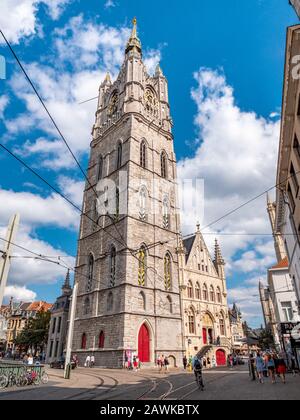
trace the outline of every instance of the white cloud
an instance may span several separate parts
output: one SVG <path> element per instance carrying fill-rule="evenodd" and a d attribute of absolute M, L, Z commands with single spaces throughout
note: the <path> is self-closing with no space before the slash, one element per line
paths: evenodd
<path fill-rule="evenodd" d="M 117 75 L 124 58 L 124 50 L 131 29 L 124 27 L 116 28 L 87 21 L 80 15 L 71 19 L 64 28 L 55 30 L 54 43 L 56 50 L 54 66 L 42 66 L 35 63 L 27 63 L 26 68 L 62 132 L 65 136 L 72 150 L 79 159 L 89 152 L 90 136 L 97 104 L 96 100 L 80 105 L 82 101 L 95 97 L 98 93 L 100 83 L 104 80 L 107 71 L 111 72 L 114 79 Z M 5 121 L 8 134 L 28 133 L 36 128 L 43 130 L 45 135 L 35 140 L 28 141 L 18 150 L 25 154 L 40 155 L 42 166 L 56 170 L 73 167 L 76 165 L 61 139 L 57 137 L 57 133 L 44 110 L 25 79 L 15 74 L 10 83 L 16 96 L 26 104 L 27 112 L 17 115 L 13 119 Z M 145 55 L 145 62 L 149 65 L 151 72 L 160 59 L 160 50 L 150 49 Z"/>
<path fill-rule="evenodd" d="M 74 230 L 77 230 L 79 221 L 79 213 L 74 209 L 60 196 L 54 193 L 46 197 L 28 192 L 17 192 L 9 190 L 0 189 L 0 202 L 6 204 L 0 206 L 0 223 L 6 224 L 11 215 L 17 212 L 21 214 L 23 224 L 32 228 L 44 226 L 52 226 Z"/>
<path fill-rule="evenodd" d="M 262 310 L 259 298 L 258 287 L 237 287 L 239 288 L 230 289 L 228 292 L 228 298 L 230 303 L 236 303 L 240 309 L 242 313 L 243 318 L 249 323 L 253 325 L 258 327 L 262 322 Z"/>
<path fill-rule="evenodd" d="M 83 194 L 85 186 L 85 182 L 76 181 L 73 179 L 69 177 L 65 176 L 60 176 L 58 180 L 58 183 L 60 187 L 60 190 L 63 191 L 66 196 L 75 204 L 81 208 L 82 203 L 83 199 Z"/>
<path fill-rule="evenodd" d="M 60 15 L 66 5 L 68 4 L 70 0 L 1 0 L 0 26 L 8 40 L 13 43 L 18 44 L 22 38 L 24 38 L 38 34 L 40 24 L 38 20 L 37 15 L 39 8 L 42 4 L 46 5 L 47 10 L 52 19 L 57 19 Z M 0 44 L 4 42 L 1 36 Z"/>
<path fill-rule="evenodd" d="M 113 8 L 117 6 L 116 5 L 115 1 L 111 0 L 106 0 L 105 5 L 104 4 L 105 9 Z"/>
<path fill-rule="evenodd" d="M 28 289 L 24 286 L 20 287 L 21 286 L 7 286 L 5 289 L 4 296 L 5 298 L 9 298 L 13 297 L 15 301 L 22 302 L 26 302 L 35 301 L 37 296 L 36 293 Z"/>
<path fill-rule="evenodd" d="M 233 88 L 227 84 L 223 72 L 202 68 L 194 75 L 197 85 L 192 91 L 192 97 L 197 106 L 197 114 L 195 118 L 195 124 L 198 130 L 198 137 L 195 142 L 195 156 L 179 161 L 178 170 L 180 179 L 205 179 L 205 213 L 202 228 L 275 184 L 277 156 L 279 139 L 280 121 L 262 118 L 253 112 L 247 112 L 238 107 L 235 100 Z M 218 231 L 229 234 L 229 236 L 220 235 L 219 239 L 223 253 L 227 261 L 227 273 L 243 276 L 247 272 L 249 280 L 265 274 L 267 269 L 275 260 L 271 236 L 263 237 L 258 234 L 272 234 L 266 208 L 266 197 L 264 196 L 203 231 L 211 232 Z M 236 300 L 248 317 L 255 318 L 257 313 L 261 316 L 259 297 L 247 299 L 258 292 L 251 284 L 242 282 L 240 286 L 229 291 L 230 298 Z M 196 220 L 184 219 L 184 233 L 195 229 Z M 212 248 L 214 235 L 205 235 L 208 245 Z M 241 234 L 236 236 L 230 236 L 231 232 Z"/>
<path fill-rule="evenodd" d="M 4 117 L 4 112 L 9 103 L 9 97 L 7 95 L 3 95 L 1 96 L 0 97 L 0 119 L 3 119 Z"/>

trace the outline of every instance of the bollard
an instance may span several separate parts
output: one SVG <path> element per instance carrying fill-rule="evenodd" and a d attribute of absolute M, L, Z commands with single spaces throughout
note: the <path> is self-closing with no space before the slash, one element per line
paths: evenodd
<path fill-rule="evenodd" d="M 69 380 L 70 378 L 71 368 L 71 364 L 67 364 L 64 375 L 64 379 L 65 379 Z"/>

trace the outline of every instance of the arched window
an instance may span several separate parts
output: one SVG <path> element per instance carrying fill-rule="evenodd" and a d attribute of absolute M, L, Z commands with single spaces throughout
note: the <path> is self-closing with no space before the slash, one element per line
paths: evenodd
<path fill-rule="evenodd" d="M 144 140 L 141 142 L 140 149 L 140 166 L 145 169 L 146 167 L 146 144 Z"/>
<path fill-rule="evenodd" d="M 225 323 L 224 316 L 221 312 L 219 320 L 220 330 L 220 335 L 222 336 L 226 336 L 226 334 Z"/>
<path fill-rule="evenodd" d="M 167 253 L 164 258 L 164 275 L 165 289 L 168 290 L 166 291 L 171 290 L 172 283 L 171 270 L 171 257 L 169 253 Z"/>
<path fill-rule="evenodd" d="M 146 297 L 144 293 L 142 291 L 139 295 L 138 300 L 138 309 L 144 311 L 146 310 Z"/>
<path fill-rule="evenodd" d="M 219 287 L 217 289 L 217 301 L 218 303 L 222 303 L 222 300 L 221 291 Z"/>
<path fill-rule="evenodd" d="M 201 300 L 201 291 L 199 283 L 198 282 L 196 283 L 195 292 L 196 298 L 197 300 Z"/>
<path fill-rule="evenodd" d="M 97 181 L 100 181 L 103 177 L 103 159 L 102 154 L 99 158 L 98 162 L 97 177 Z"/>
<path fill-rule="evenodd" d="M 188 298 L 193 299 L 194 295 L 193 290 L 193 285 L 191 281 L 189 281 L 187 289 L 188 294 Z"/>
<path fill-rule="evenodd" d="M 92 290 L 93 281 L 94 273 L 94 258 L 92 254 L 90 254 L 88 262 L 88 276 L 86 286 L 86 291 L 89 292 Z"/>
<path fill-rule="evenodd" d="M 119 219 L 120 211 L 120 194 L 119 187 L 116 188 L 115 207 L 116 205 L 115 212 L 115 219 L 117 220 Z"/>
<path fill-rule="evenodd" d="M 172 299 L 169 295 L 167 298 L 168 311 L 169 309 L 170 314 L 174 313 L 173 312 L 173 304 Z"/>
<path fill-rule="evenodd" d="M 105 344 L 105 335 L 103 331 L 101 331 L 99 335 L 99 341 L 98 345 L 99 349 L 103 349 Z"/>
<path fill-rule="evenodd" d="M 120 169 L 122 165 L 122 144 L 123 143 L 119 142 L 117 150 L 117 169 Z"/>
<path fill-rule="evenodd" d="M 215 294 L 213 286 L 211 284 L 210 289 L 210 301 L 215 302 Z"/>
<path fill-rule="evenodd" d="M 107 311 L 110 312 L 113 310 L 113 302 L 114 304 L 113 294 L 114 293 L 110 292 L 107 299 Z"/>
<path fill-rule="evenodd" d="M 138 272 L 138 282 L 139 286 L 144 287 L 146 284 L 146 248 L 143 246 L 142 246 L 139 251 L 138 258 L 139 265 Z"/>
<path fill-rule="evenodd" d="M 84 314 L 85 316 L 89 314 L 90 314 L 91 307 L 90 306 L 90 301 L 89 297 L 86 297 L 84 301 Z"/>
<path fill-rule="evenodd" d="M 110 257 L 110 287 L 115 287 L 116 279 L 116 249 L 113 245 L 111 248 Z"/>
<path fill-rule="evenodd" d="M 143 186 L 140 188 L 139 195 L 139 218 L 143 221 L 147 220 L 146 219 L 147 198 L 147 190 L 145 186 Z"/>
<path fill-rule="evenodd" d="M 166 195 L 163 199 L 163 227 L 166 229 L 170 228 L 169 227 L 169 200 L 167 196 Z"/>
<path fill-rule="evenodd" d="M 203 299 L 204 301 L 208 301 L 208 289 L 206 284 L 204 284 L 203 287 Z"/>
<path fill-rule="evenodd" d="M 195 324 L 195 315 L 193 310 L 190 310 L 188 316 L 188 320 L 189 334 L 194 334 L 196 333 Z"/>
<path fill-rule="evenodd" d="M 85 333 L 82 334 L 81 343 L 81 348 L 82 350 L 86 350 L 87 346 L 87 337 Z"/>
<path fill-rule="evenodd" d="M 167 177 L 167 156 L 165 152 L 162 152 L 161 155 L 161 176 L 166 179 Z"/>

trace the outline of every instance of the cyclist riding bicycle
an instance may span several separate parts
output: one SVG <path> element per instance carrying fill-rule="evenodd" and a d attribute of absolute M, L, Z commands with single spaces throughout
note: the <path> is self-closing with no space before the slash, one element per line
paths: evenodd
<path fill-rule="evenodd" d="M 202 391 L 204 390 L 204 386 L 202 372 L 203 368 L 202 361 L 196 356 L 194 360 L 193 361 L 193 368 L 195 376 L 196 381 L 198 386 Z"/>

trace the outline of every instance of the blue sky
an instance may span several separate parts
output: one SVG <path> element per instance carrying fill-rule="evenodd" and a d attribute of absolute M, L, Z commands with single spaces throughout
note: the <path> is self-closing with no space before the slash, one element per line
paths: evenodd
<path fill-rule="evenodd" d="M 191 0 L 185 3 L 153 0 L 149 3 L 139 1 L 67 0 L 3 0 L 0 26 L 28 71 L 83 166 L 87 164 L 91 129 L 96 103 L 77 104 L 97 95 L 97 89 L 108 69 L 115 78 L 122 60 L 123 48 L 129 33 L 132 17 L 137 16 L 139 33 L 150 72 L 159 60 L 168 80 L 174 124 L 175 145 L 181 178 L 198 176 L 205 179 L 205 225 L 225 212 L 274 184 L 279 130 L 278 114 L 281 106 L 286 27 L 297 23 L 297 17 L 286 0 L 220 1 Z M 0 133 L 3 142 L 80 205 L 83 178 L 72 162 L 5 45 L 0 40 L 0 52 L 7 60 L 7 80 L 0 80 Z M 65 255 L 64 261 L 73 264 L 72 256 L 76 255 L 78 215 L 43 184 L 2 151 L 0 156 L 0 232 L 3 237 L 10 213 L 20 211 L 22 220 L 17 242 L 45 255 Z M 271 236 L 220 236 L 227 263 L 230 302 L 237 301 L 251 324 L 258 325 L 262 321 L 257 295 L 257 281 L 266 276 L 266 269 L 275 261 Z M 64 270 L 35 261 L 14 259 L 6 293 L 23 299 L 36 298 L 53 301 L 58 294 Z M 270 233 L 264 198 L 211 228 L 209 232 Z M 185 233 L 194 229 L 183 219 Z M 212 244 L 214 235 L 207 235 L 207 243 Z M 16 13 L 22 6 L 22 20 Z"/>

